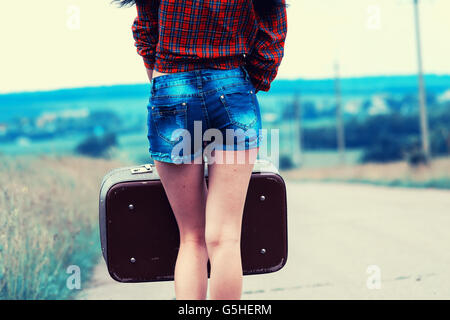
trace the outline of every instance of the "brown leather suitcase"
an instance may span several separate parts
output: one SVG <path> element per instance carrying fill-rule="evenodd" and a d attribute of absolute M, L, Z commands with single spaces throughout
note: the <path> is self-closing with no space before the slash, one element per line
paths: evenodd
<path fill-rule="evenodd" d="M 156 170 L 153 164 L 120 168 L 110 171 L 104 178 L 101 185 L 99 203 L 99 215 L 101 246 L 110 276 L 120 282 L 148 282 L 173 280 L 174 269 L 179 246 L 179 233 L 175 218 Z M 244 208 L 241 242 L 241 255 L 244 275 L 260 274 L 278 271 L 287 263 L 287 200 L 285 183 L 275 166 L 267 159 L 257 159 L 251 176 Z M 207 166 L 205 162 L 205 179 L 208 184 Z"/>

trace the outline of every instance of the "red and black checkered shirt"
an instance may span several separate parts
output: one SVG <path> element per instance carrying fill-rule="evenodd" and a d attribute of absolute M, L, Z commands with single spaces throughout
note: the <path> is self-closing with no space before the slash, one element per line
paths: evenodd
<path fill-rule="evenodd" d="M 261 18 L 254 9 L 252 0 L 204 0 L 200 1 L 190 0 L 177 1 L 173 0 L 147 0 L 144 5 L 137 5 L 137 15 L 132 27 L 133 35 L 138 54 L 143 57 L 146 68 L 166 73 L 180 72 L 203 68 L 232 69 L 244 64 L 257 91 L 268 91 L 271 83 L 275 78 L 284 53 L 284 46 L 287 33 L 287 16 L 285 7 L 277 7 L 273 14 Z"/>

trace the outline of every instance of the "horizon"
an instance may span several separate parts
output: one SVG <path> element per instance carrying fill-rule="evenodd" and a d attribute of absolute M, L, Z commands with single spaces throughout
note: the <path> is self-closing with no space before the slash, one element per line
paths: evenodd
<path fill-rule="evenodd" d="M 19 94 L 23 94 L 30 93 L 28 94 L 39 93 L 48 93 L 62 91 L 67 91 L 83 89 L 108 88 L 118 87 L 135 86 L 141 86 L 150 85 L 150 82 L 139 82 L 135 83 L 122 83 L 101 85 L 91 85 L 75 87 L 64 87 L 52 89 L 36 90 L 32 90 L 5 92 L 0 92 L 0 96 L 3 96 Z M 374 75 L 368 75 L 340 77 L 340 80 L 364 79 L 379 78 L 396 78 L 417 77 L 417 74 L 412 73 L 410 74 L 396 74 L 388 75 L 384 74 Z M 317 78 L 313 78 L 299 77 L 300 78 L 286 79 L 275 79 L 273 83 L 280 81 L 333 81 L 336 79 L 332 77 Z M 423 77 L 450 77 L 450 73 L 426 73 Z M 265 95 L 269 93 L 264 92 Z"/>

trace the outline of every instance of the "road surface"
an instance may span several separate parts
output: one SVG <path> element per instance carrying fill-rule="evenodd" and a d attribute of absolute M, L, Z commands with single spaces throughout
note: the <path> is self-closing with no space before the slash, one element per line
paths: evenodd
<path fill-rule="evenodd" d="M 286 181 L 288 205 L 288 261 L 283 269 L 273 274 L 245 276 L 242 299 L 248 300 L 259 299 L 450 299 L 450 190 L 392 188 L 361 184 L 329 183 L 306 183 Z M 134 284 L 124 284 L 116 282 L 109 277 L 105 264 L 102 259 L 94 272 L 93 279 L 80 290 L 79 299 L 174 299 L 173 282 Z"/>

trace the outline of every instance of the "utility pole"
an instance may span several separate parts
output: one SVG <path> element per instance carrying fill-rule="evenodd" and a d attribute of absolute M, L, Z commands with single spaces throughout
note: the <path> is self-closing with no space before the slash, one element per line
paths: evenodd
<path fill-rule="evenodd" d="M 345 164 L 345 136 L 343 120 L 342 113 L 342 109 L 341 88 L 340 84 L 339 65 L 337 61 L 335 64 L 335 84 L 336 106 L 336 121 L 337 139 L 337 143 L 340 160 L 341 164 Z"/>
<path fill-rule="evenodd" d="M 302 161 L 302 143 L 301 120 L 301 106 L 300 99 L 297 93 L 294 98 L 293 105 L 293 131 L 292 129 L 293 135 L 292 139 L 293 147 L 293 162 L 297 167 L 301 165 Z"/>
<path fill-rule="evenodd" d="M 425 86 L 423 72 L 422 56 L 421 45 L 420 28 L 419 9 L 419 0 L 414 0 L 415 27 L 416 31 L 417 56 L 418 58 L 418 74 L 419 96 L 420 117 L 421 139 L 422 145 L 422 149 L 427 161 L 427 163 L 430 158 L 429 137 L 428 131 L 428 127 L 427 110 L 426 99 Z"/>

